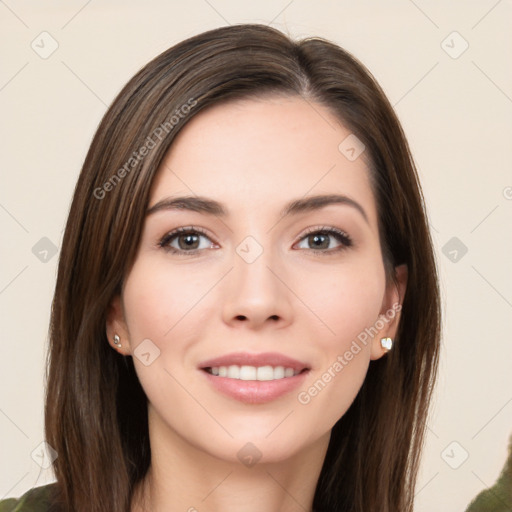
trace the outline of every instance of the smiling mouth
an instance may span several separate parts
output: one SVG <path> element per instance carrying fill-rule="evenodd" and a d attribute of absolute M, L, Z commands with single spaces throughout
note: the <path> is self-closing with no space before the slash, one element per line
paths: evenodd
<path fill-rule="evenodd" d="M 209 374 L 214 376 L 237 380 L 252 381 L 269 381 L 287 379 L 308 371 L 308 367 L 298 371 L 292 368 L 283 366 L 272 366 L 268 365 L 264 366 L 234 365 L 229 366 L 207 367 L 201 369 Z"/>

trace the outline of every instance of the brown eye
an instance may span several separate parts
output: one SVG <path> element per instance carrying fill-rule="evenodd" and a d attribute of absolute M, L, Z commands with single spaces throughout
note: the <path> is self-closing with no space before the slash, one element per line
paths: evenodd
<path fill-rule="evenodd" d="M 339 230 L 332 228 L 324 228 L 320 229 L 316 228 L 307 233 L 301 239 L 301 241 L 305 241 L 307 247 L 300 247 L 303 248 L 310 249 L 319 253 L 330 253 L 339 251 L 351 246 L 352 246 L 352 240 L 347 234 Z M 332 247 L 333 239 L 337 241 L 339 245 Z"/>
<path fill-rule="evenodd" d="M 212 247 L 213 243 L 204 243 L 202 248 L 200 245 L 201 243 L 201 239 L 209 239 L 203 231 L 197 228 L 187 227 L 189 228 L 179 228 L 165 235 L 159 243 L 160 247 L 173 253 L 188 253 L 193 254 L 200 250 L 210 248 Z"/>

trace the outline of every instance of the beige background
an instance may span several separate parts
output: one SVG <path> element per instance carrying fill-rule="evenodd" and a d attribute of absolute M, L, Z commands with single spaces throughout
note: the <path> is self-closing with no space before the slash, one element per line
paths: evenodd
<path fill-rule="evenodd" d="M 59 247 L 75 181 L 95 129 L 108 104 L 124 84 L 146 62 L 176 42 L 210 28 L 242 22 L 265 22 L 296 36 L 318 35 L 331 39 L 353 53 L 371 69 L 396 108 L 410 142 L 423 182 L 441 274 L 445 316 L 441 372 L 416 496 L 417 512 L 462 510 L 477 493 L 494 483 L 506 458 L 507 439 L 512 430 L 511 334 L 512 306 L 511 250 L 512 206 L 511 137 L 512 132 L 511 1 L 425 1 L 328 1 L 286 0 L 251 2 L 228 0 L 151 1 L 0 1 L 1 68 L 0 72 L 1 138 L 2 142 L 0 208 L 2 264 L 0 270 L 1 341 L 0 348 L 0 498 L 18 496 L 31 487 L 54 480 L 37 457 L 43 437 L 43 376 L 48 322 L 57 261 L 49 243 Z M 53 44 L 59 47 L 48 56 Z"/>

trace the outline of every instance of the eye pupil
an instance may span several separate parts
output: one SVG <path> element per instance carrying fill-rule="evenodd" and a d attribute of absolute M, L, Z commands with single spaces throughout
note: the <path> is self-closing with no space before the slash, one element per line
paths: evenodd
<path fill-rule="evenodd" d="M 324 243 L 326 239 L 327 241 L 327 247 L 326 245 L 327 249 L 329 244 L 328 241 L 328 237 L 322 234 L 318 234 L 318 233 L 311 236 L 310 235 L 310 239 L 317 248 L 320 246 L 322 246 L 322 241 L 320 241 L 320 245 L 319 245 L 315 243 L 320 240 L 322 238 L 324 238 Z M 325 242 L 324 245 L 325 247 Z"/>
<path fill-rule="evenodd" d="M 185 244 L 187 244 L 185 246 L 189 248 L 195 243 L 197 242 L 198 238 L 198 236 L 193 234 L 186 234 L 181 237 L 182 241 L 184 239 L 186 240 Z"/>

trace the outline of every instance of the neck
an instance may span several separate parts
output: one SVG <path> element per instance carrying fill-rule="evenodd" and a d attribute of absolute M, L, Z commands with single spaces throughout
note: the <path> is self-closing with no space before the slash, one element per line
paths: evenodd
<path fill-rule="evenodd" d="M 330 432 L 316 441 L 284 460 L 246 466 L 238 461 L 220 459 L 189 443 L 175 432 L 167 429 L 165 436 L 153 434 L 150 420 L 150 441 L 152 458 L 150 469 L 134 495 L 131 512 L 203 512 L 221 510 L 234 510 L 241 512 L 311 512 L 315 490 L 329 442 Z"/>

